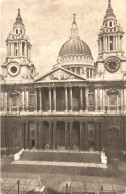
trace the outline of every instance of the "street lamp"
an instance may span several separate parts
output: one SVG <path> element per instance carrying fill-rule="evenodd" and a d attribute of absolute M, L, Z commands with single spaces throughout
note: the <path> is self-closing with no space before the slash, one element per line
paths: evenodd
<path fill-rule="evenodd" d="M 18 187 L 18 194 L 19 194 L 19 187 L 20 181 L 18 179 L 17 183 Z"/>

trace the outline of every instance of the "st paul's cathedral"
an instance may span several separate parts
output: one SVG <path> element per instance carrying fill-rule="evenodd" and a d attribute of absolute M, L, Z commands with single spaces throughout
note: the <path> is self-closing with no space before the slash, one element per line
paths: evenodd
<path fill-rule="evenodd" d="M 109 0 L 107 10 L 103 19 L 103 23 L 98 35 L 98 54 L 97 61 L 94 61 L 90 48 L 79 36 L 76 19 L 74 14 L 71 30 L 71 37 L 62 46 L 59 52 L 56 64 L 52 66 L 52 70 L 46 74 L 36 78 L 36 68 L 31 59 L 31 44 L 26 32 L 24 24 L 19 10 L 13 28 L 6 39 L 7 51 L 7 55 L 5 61 L 2 65 L 1 86 L 1 148 L 3 153 L 10 154 L 16 153 L 23 148 L 26 150 L 56 151 L 73 152 L 94 152 L 99 153 L 104 149 L 106 154 L 110 156 L 119 157 L 126 155 L 126 59 L 122 47 L 124 32 L 117 20 L 111 5 L 111 1 Z"/>

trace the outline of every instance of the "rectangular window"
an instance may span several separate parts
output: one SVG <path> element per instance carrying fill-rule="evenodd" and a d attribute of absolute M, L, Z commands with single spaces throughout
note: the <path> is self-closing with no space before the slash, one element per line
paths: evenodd
<path fill-rule="evenodd" d="M 117 95 L 116 94 L 112 94 L 109 96 L 110 106 L 117 106 Z"/>

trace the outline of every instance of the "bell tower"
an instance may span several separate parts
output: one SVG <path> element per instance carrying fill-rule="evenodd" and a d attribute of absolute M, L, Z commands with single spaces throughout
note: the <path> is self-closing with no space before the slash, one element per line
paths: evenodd
<path fill-rule="evenodd" d="M 124 56 L 123 45 L 123 37 L 124 33 L 123 30 L 119 24 L 113 11 L 112 5 L 111 4 L 111 0 L 108 0 L 108 7 L 105 16 L 103 20 L 103 24 L 98 35 L 98 57 L 96 65 L 96 74 L 106 75 L 112 78 L 113 78 L 115 73 L 121 73 L 124 71 L 126 71 L 123 64 L 126 60 L 126 59 Z M 112 74 L 110 76 L 108 73 L 108 72 Z"/>
<path fill-rule="evenodd" d="M 5 63 L 2 66 L 2 76 L 3 76 L 5 81 L 8 82 L 13 82 L 17 83 L 22 82 L 31 81 L 34 77 L 35 68 L 31 61 L 31 46 L 32 46 L 29 39 L 26 35 L 26 32 L 20 12 L 20 9 L 18 9 L 18 11 L 15 23 L 14 23 L 12 31 L 11 30 L 6 40 L 7 50 L 7 55 Z"/>

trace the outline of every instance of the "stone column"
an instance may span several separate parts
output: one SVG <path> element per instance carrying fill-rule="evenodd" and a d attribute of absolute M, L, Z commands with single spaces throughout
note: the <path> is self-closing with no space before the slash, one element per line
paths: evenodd
<path fill-rule="evenodd" d="M 24 46 L 25 44 L 24 48 L 25 46 L 24 51 L 24 56 L 27 56 L 27 44 L 25 42 Z"/>
<path fill-rule="evenodd" d="M 28 149 L 29 147 L 29 132 L 28 129 L 29 131 L 29 126 L 28 122 L 25 122 L 25 149 Z"/>
<path fill-rule="evenodd" d="M 57 122 L 55 122 L 57 121 L 53 122 L 53 149 L 56 150 L 57 148 Z"/>
<path fill-rule="evenodd" d="M 20 56 L 20 45 L 18 41 L 18 56 Z"/>
<path fill-rule="evenodd" d="M 116 36 L 116 50 L 118 50 L 118 36 Z"/>
<path fill-rule="evenodd" d="M 25 91 L 26 95 L 26 110 L 29 111 L 29 90 L 27 90 Z"/>
<path fill-rule="evenodd" d="M 118 47 L 120 51 L 120 36 L 118 36 Z"/>
<path fill-rule="evenodd" d="M 43 121 L 41 125 L 42 129 L 42 149 L 45 149 L 45 133 L 44 130 L 45 132 L 44 127 L 44 123 Z"/>
<path fill-rule="evenodd" d="M 22 41 L 20 44 L 20 56 L 22 56 Z"/>
<path fill-rule="evenodd" d="M 123 109 L 124 105 L 124 89 L 122 87 L 121 92 L 121 113 L 123 113 L 124 107 Z M 125 97 L 126 99 L 126 96 Z"/>
<path fill-rule="evenodd" d="M 34 124 L 36 125 L 35 130 L 35 149 L 36 149 L 40 148 L 38 147 L 39 145 L 39 141 L 38 143 L 39 139 L 38 137 L 39 137 L 38 131 L 39 133 L 39 128 L 38 123 Z"/>
<path fill-rule="evenodd" d="M 84 132 L 83 122 L 81 120 L 80 125 L 80 151 L 84 150 L 84 134 L 83 136 Z"/>
<path fill-rule="evenodd" d="M 80 113 L 83 113 L 83 88 L 84 87 L 80 86 Z"/>
<path fill-rule="evenodd" d="M 43 131 L 42 126 L 42 122 L 40 122 L 39 125 L 39 149 L 42 149 L 42 129 Z"/>
<path fill-rule="evenodd" d="M 35 111 L 37 114 L 38 108 L 37 105 L 38 107 L 37 98 L 37 87 L 35 90 Z"/>
<path fill-rule="evenodd" d="M 116 36 L 114 36 L 114 50 L 116 50 Z"/>
<path fill-rule="evenodd" d="M 26 123 L 22 122 L 22 148 L 26 149 L 25 148 L 25 124 Z"/>
<path fill-rule="evenodd" d="M 103 100 L 103 110 L 105 110 L 106 103 L 105 105 L 106 93 L 104 87 L 102 92 L 103 94 L 103 98 L 102 96 Z"/>
<path fill-rule="evenodd" d="M 88 151 L 89 149 L 89 145 L 88 132 L 88 123 L 86 121 L 85 126 L 85 151 Z"/>
<path fill-rule="evenodd" d="M 5 115 L 7 113 L 8 105 L 8 95 L 6 91 L 4 94 L 5 99 L 4 100 L 4 109 Z"/>
<path fill-rule="evenodd" d="M 100 136 L 99 123 L 96 123 L 95 126 L 95 151 L 100 151 Z"/>
<path fill-rule="evenodd" d="M 124 110 L 126 114 L 126 86 L 124 86 L 124 98 L 125 96 L 124 101 Z"/>
<path fill-rule="evenodd" d="M 72 113 L 73 109 L 72 94 L 72 87 L 68 88 L 70 89 L 70 111 L 68 112 Z"/>
<path fill-rule="evenodd" d="M 24 90 L 22 92 L 22 111 L 24 111 L 25 105 L 24 99 L 25 95 Z"/>
<path fill-rule="evenodd" d="M 67 114 L 68 110 L 68 98 L 67 87 L 65 87 L 65 111 Z"/>
<path fill-rule="evenodd" d="M 110 51 L 110 35 L 108 38 L 108 51 Z"/>
<path fill-rule="evenodd" d="M 101 111 L 103 108 L 103 90 L 104 89 L 100 88 L 100 103 Z"/>
<path fill-rule="evenodd" d="M 40 104 L 40 108 L 39 112 L 42 113 L 42 92 L 40 87 L 39 89 L 39 96 Z"/>
<path fill-rule="evenodd" d="M 52 106 L 51 101 L 52 103 L 51 98 L 51 88 L 49 88 L 49 111 L 51 114 L 51 108 Z"/>
<path fill-rule="evenodd" d="M 68 131 L 68 122 L 65 122 L 65 149 L 68 150 L 68 136 L 69 138 Z"/>
<path fill-rule="evenodd" d="M 100 41 L 98 39 L 98 52 L 100 52 Z"/>
<path fill-rule="evenodd" d="M 89 91 L 89 88 L 87 87 L 85 87 L 85 95 L 86 103 L 85 101 L 86 105 L 86 111 L 88 111 L 89 103 L 88 95 Z"/>
<path fill-rule="evenodd" d="M 101 108 L 100 103 L 101 102 L 100 99 L 100 88 L 98 86 L 97 93 L 97 107 L 99 111 L 99 108 Z M 101 98 L 101 100 L 102 100 L 102 99 Z"/>
<path fill-rule="evenodd" d="M 14 43 L 12 43 L 12 56 L 14 56 Z"/>
<path fill-rule="evenodd" d="M 102 51 L 101 46 L 101 37 L 100 40 L 100 53 Z"/>
<path fill-rule="evenodd" d="M 107 37 L 105 38 L 106 42 L 106 52 L 107 50 Z"/>
<path fill-rule="evenodd" d="M 70 125 L 70 150 L 73 150 L 73 122 L 71 120 Z"/>
<path fill-rule="evenodd" d="M 56 87 L 54 87 L 53 90 L 53 111 L 55 114 L 56 110 Z"/>
<path fill-rule="evenodd" d="M 52 149 L 52 142 L 53 144 L 52 139 L 52 134 L 53 136 L 52 129 L 52 122 L 49 122 L 49 148 Z"/>
<path fill-rule="evenodd" d="M 0 93 L 1 91 L 0 95 L 1 101 L 0 99 L 1 105 L 1 112 L 2 112 L 4 107 L 3 100 L 4 99 L 3 96 L 3 92 L 1 90 Z"/>
<path fill-rule="evenodd" d="M 97 112 L 98 108 L 98 97 L 97 99 L 98 95 L 98 90 L 99 89 L 95 88 L 95 109 Z"/>

